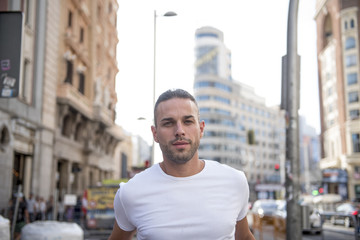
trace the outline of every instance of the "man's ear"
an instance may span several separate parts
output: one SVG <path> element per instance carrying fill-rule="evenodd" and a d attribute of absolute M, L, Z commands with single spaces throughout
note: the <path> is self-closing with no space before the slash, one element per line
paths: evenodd
<path fill-rule="evenodd" d="M 205 123 L 203 120 L 199 122 L 201 123 L 199 124 L 200 126 L 200 137 L 202 138 L 204 134 Z"/>
<path fill-rule="evenodd" d="M 153 136 L 154 141 L 158 143 L 158 140 L 156 131 L 156 127 L 155 126 L 151 126 L 151 129 Z"/>

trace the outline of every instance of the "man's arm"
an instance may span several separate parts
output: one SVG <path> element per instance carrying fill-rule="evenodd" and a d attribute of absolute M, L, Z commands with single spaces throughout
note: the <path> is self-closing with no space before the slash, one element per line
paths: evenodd
<path fill-rule="evenodd" d="M 251 232 L 248 225 L 247 219 L 246 215 L 244 218 L 236 223 L 235 236 L 235 240 L 255 240 L 255 238 Z"/>
<path fill-rule="evenodd" d="M 115 221 L 112 232 L 108 240 L 131 240 L 135 232 L 135 230 L 133 231 L 125 231 L 121 229 L 118 225 L 116 221 Z"/>
<path fill-rule="evenodd" d="M 30 223 L 30 219 L 29 214 L 27 209 L 25 209 L 25 221 L 27 224 Z"/>

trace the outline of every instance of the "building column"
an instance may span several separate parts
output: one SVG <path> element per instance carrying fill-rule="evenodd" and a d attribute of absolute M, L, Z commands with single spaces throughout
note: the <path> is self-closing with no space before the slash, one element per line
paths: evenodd
<path fill-rule="evenodd" d="M 67 164 L 66 168 L 67 174 L 67 176 L 66 181 L 67 179 L 66 192 L 67 194 L 71 194 L 72 192 L 71 193 L 72 187 L 72 185 L 74 181 L 74 174 L 72 172 L 72 163 L 68 161 Z"/>
<path fill-rule="evenodd" d="M 25 156 L 24 163 L 24 171 L 23 188 L 23 192 L 26 197 L 28 197 L 31 191 L 32 172 L 32 157 L 30 156 Z"/>

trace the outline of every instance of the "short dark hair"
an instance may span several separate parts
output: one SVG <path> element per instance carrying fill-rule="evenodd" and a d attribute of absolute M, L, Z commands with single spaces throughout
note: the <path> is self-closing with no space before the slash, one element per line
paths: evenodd
<path fill-rule="evenodd" d="M 158 105 L 162 102 L 175 98 L 189 99 L 193 102 L 195 103 L 196 107 L 198 107 L 198 105 L 194 97 L 188 92 L 182 89 L 169 89 L 160 95 L 157 100 L 154 107 L 154 123 L 156 127 L 156 111 L 158 107 Z"/>

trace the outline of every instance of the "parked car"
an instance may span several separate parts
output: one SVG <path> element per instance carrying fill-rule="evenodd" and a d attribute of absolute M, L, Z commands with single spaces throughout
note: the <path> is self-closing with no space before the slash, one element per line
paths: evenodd
<path fill-rule="evenodd" d="M 273 217 L 276 211 L 278 206 L 276 202 L 276 200 L 268 199 L 262 199 L 254 202 L 251 209 L 252 220 L 252 229 L 260 228 L 263 224 L 268 224 L 272 225 L 273 223 Z"/>
<path fill-rule="evenodd" d="M 354 217 L 356 219 L 358 218 L 358 214 L 360 210 L 360 206 L 359 203 L 347 202 L 348 203 L 343 203 L 337 206 L 334 215 L 330 216 L 330 221 L 333 225 L 338 224 L 344 225 L 346 227 L 350 227 L 355 225 L 354 221 Z"/>
<path fill-rule="evenodd" d="M 319 213 L 316 209 L 309 205 L 305 205 L 301 206 L 301 215 L 302 231 L 305 232 L 310 232 L 321 233 L 322 231 L 321 217 Z M 277 200 L 278 207 L 277 210 L 274 215 L 274 227 L 276 232 L 279 233 L 286 233 L 286 219 L 287 217 L 286 200 Z"/>

